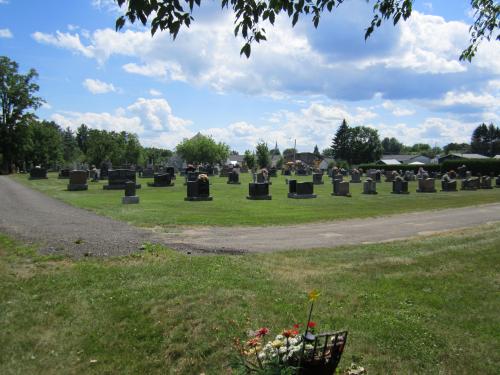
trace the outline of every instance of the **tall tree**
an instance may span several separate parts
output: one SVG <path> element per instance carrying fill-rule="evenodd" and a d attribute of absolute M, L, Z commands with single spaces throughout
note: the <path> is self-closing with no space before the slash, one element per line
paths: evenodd
<path fill-rule="evenodd" d="M 231 8 L 235 15 L 235 36 L 241 35 L 245 41 L 240 53 L 250 57 L 252 43 L 266 40 L 264 25 L 267 21 L 273 26 L 278 15 L 283 14 L 291 18 L 293 27 L 302 15 L 311 15 L 313 26 L 318 27 L 323 12 L 331 12 L 342 4 L 345 0 L 279 0 L 261 1 L 239 0 L 221 0 L 222 8 Z M 184 4 L 177 0 L 117 0 L 119 7 L 125 6 L 125 14 L 117 18 L 115 26 L 117 30 L 123 28 L 127 21 L 133 23 L 137 20 L 151 28 L 151 33 L 155 34 L 157 30 L 167 31 L 175 38 L 182 27 L 189 27 L 193 19 L 194 5 L 201 6 L 201 0 L 185 0 Z M 462 52 L 460 59 L 470 61 L 474 56 L 480 43 L 485 39 L 489 40 L 493 37 L 500 41 L 500 16 L 500 4 L 491 0 L 471 0 L 471 5 L 474 16 L 474 21 L 470 29 L 470 39 L 469 46 Z M 365 32 L 365 40 L 385 21 L 391 19 L 395 26 L 401 19 L 406 20 L 411 16 L 414 0 L 373 0 L 374 15 Z"/>
<path fill-rule="evenodd" d="M 71 129 L 68 126 L 62 133 L 62 138 L 63 158 L 66 164 L 72 163 L 77 159 L 79 154 L 79 150 L 77 142 L 75 137 Z"/>
<path fill-rule="evenodd" d="M 88 144 L 89 133 L 89 129 L 85 124 L 81 124 L 76 133 L 76 138 L 78 146 L 83 154 L 85 155 L 87 154 Z"/>
<path fill-rule="evenodd" d="M 344 119 L 341 124 L 337 131 L 333 140 L 331 148 L 332 148 L 335 159 L 342 160 L 349 160 L 351 151 L 350 146 L 350 129 L 348 125 L 346 120 Z"/>
<path fill-rule="evenodd" d="M 477 153 L 488 156 L 493 156 L 500 152 L 499 146 L 500 144 L 500 128 L 497 127 L 492 123 L 489 125 L 482 123 L 474 130 L 471 139 L 471 152 Z"/>
<path fill-rule="evenodd" d="M 18 143 L 26 141 L 23 139 L 19 139 L 16 134 L 24 132 L 18 128 L 27 126 L 28 122 L 34 119 L 35 115 L 29 110 L 35 110 L 41 106 L 43 100 L 35 95 L 39 91 L 39 86 L 32 81 L 39 75 L 34 69 L 30 69 L 27 74 L 20 74 L 18 71 L 18 64 L 5 56 L 0 56 L 0 104 L 1 108 L 0 125 L 0 152 L 3 156 L 3 164 L 2 169 L 8 173 L 12 172 L 14 164 L 18 155 L 18 150 L 23 146 Z"/>
<path fill-rule="evenodd" d="M 270 166 L 271 162 L 270 155 L 268 147 L 266 143 L 262 141 L 261 141 L 257 144 L 256 149 L 256 159 L 257 165 L 261 168 L 266 168 Z"/>
<path fill-rule="evenodd" d="M 317 145 L 315 145 L 313 152 L 314 156 L 315 154 L 316 159 L 321 159 L 321 153 L 320 153 Z"/>

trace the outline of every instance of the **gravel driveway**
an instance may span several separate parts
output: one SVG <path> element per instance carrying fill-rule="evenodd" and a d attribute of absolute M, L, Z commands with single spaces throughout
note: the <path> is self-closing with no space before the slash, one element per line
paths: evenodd
<path fill-rule="evenodd" d="M 179 227 L 177 231 L 170 233 L 161 233 L 139 228 L 68 205 L 22 185 L 5 176 L 0 176 L 0 232 L 5 232 L 30 243 L 42 244 L 41 251 L 45 253 L 63 253 L 78 257 L 86 255 L 104 256 L 129 254 L 140 249 L 145 242 L 160 243 L 177 250 L 195 253 L 231 253 L 264 252 L 292 249 L 305 249 L 395 240 L 500 221 L 500 203 L 435 211 L 402 214 L 383 217 L 277 227 Z"/>

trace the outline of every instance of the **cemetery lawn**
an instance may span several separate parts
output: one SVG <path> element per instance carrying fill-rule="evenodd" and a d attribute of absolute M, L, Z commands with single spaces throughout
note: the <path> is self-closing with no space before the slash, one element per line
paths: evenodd
<path fill-rule="evenodd" d="M 353 358 L 372 374 L 498 374 L 500 338 L 498 334 L 500 303 L 498 296 L 500 275 L 500 223 L 417 239 L 390 243 L 267 254 L 204 256 L 192 257 L 149 244 L 144 252 L 125 257 L 100 259 L 88 258 L 76 260 L 38 255 L 35 249 L 21 245 L 0 234 L 0 373 L 5 374 L 166 374 L 225 374 L 232 359 L 234 337 L 244 337 L 246 330 L 267 326 L 274 335 L 296 323 L 305 323 L 307 307 L 306 293 L 314 288 L 321 292 L 313 316 L 320 331 L 331 329 L 349 329 L 348 343 L 341 364 L 345 370 Z"/>
<path fill-rule="evenodd" d="M 50 173 L 47 180 L 29 180 L 27 175 L 13 175 L 15 180 L 75 206 L 91 210 L 99 214 L 123 221 L 129 222 L 137 226 L 166 228 L 178 225 L 210 225 L 231 226 L 240 225 L 257 226 L 280 225 L 370 217 L 418 211 L 459 207 L 500 202 L 500 189 L 469 191 L 427 193 L 416 193 L 416 181 L 409 184 L 410 195 L 399 195 L 391 194 L 392 184 L 384 182 L 377 184 L 378 195 L 362 195 L 362 184 L 350 184 L 352 198 L 330 196 L 333 187 L 325 175 L 325 185 L 315 185 L 316 199 L 287 199 L 288 186 L 283 175 L 273 179 L 270 188 L 272 201 L 252 201 L 246 199 L 250 174 L 241 174 L 242 185 L 227 185 L 227 178 L 211 177 L 210 192 L 214 199 L 209 202 L 185 202 L 186 188 L 183 184 L 184 178 L 177 176 L 174 187 L 164 188 L 155 188 L 146 186 L 152 179 L 137 179 L 143 186 L 137 193 L 140 197 L 140 205 L 124 205 L 120 202 L 124 191 L 106 191 L 101 188 L 108 182 L 89 183 L 89 191 L 72 192 L 65 190 L 69 180 L 57 179 L 57 173 Z M 312 181 L 312 176 L 298 177 L 299 181 Z"/>

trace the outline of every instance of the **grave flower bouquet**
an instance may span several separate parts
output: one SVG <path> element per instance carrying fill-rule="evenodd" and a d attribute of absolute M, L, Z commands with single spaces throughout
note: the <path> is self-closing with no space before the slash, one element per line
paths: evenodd
<path fill-rule="evenodd" d="M 200 180 L 206 182 L 208 181 L 208 176 L 205 174 L 199 174 L 198 176 L 198 180 Z"/>
<path fill-rule="evenodd" d="M 249 331 L 247 341 L 242 341 L 237 339 L 235 344 L 239 354 L 238 368 L 242 374 L 248 374 L 252 373 L 263 374 L 295 374 L 300 370 L 303 359 L 308 357 L 314 349 L 313 343 L 310 339 L 315 332 L 316 327 L 316 323 L 311 320 L 314 302 L 320 294 L 315 290 L 309 293 L 309 301 L 311 302 L 307 324 L 305 326 L 305 332 L 301 334 L 299 324 L 294 324 L 292 328 L 284 329 L 278 334 L 271 338 L 267 339 L 270 332 L 269 328 L 263 327 L 255 331 Z"/>

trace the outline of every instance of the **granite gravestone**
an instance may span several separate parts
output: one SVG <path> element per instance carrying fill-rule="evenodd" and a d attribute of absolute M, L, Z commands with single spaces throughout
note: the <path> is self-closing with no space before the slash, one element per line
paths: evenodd
<path fill-rule="evenodd" d="M 241 182 L 239 180 L 239 173 L 235 171 L 233 171 L 229 173 L 228 176 L 227 184 L 241 184 Z"/>
<path fill-rule="evenodd" d="M 315 185 L 319 185 L 324 184 L 323 178 L 323 174 L 321 173 L 313 173 L 313 184 Z"/>
<path fill-rule="evenodd" d="M 409 194 L 408 187 L 408 181 L 406 181 L 400 177 L 396 177 L 392 183 L 392 194 Z"/>
<path fill-rule="evenodd" d="M 58 178 L 61 179 L 68 179 L 70 178 L 70 174 L 71 170 L 69 169 L 62 169 L 59 171 Z"/>
<path fill-rule="evenodd" d="M 495 186 L 498 188 L 500 188 L 500 176 L 498 176 L 495 181 Z"/>
<path fill-rule="evenodd" d="M 141 178 L 153 178 L 154 176 L 154 169 L 152 168 L 146 168 L 142 170 Z"/>
<path fill-rule="evenodd" d="M 172 183 L 172 176 L 168 173 L 155 173 L 153 177 L 154 178 L 154 182 L 149 182 L 146 184 L 150 187 L 170 187 L 174 186 L 174 183 Z"/>
<path fill-rule="evenodd" d="M 82 170 L 74 170 L 70 172 L 69 177 L 69 183 L 67 186 L 67 190 L 70 191 L 79 191 L 88 190 L 87 177 L 87 172 Z"/>
<path fill-rule="evenodd" d="M 363 186 L 363 194 L 377 194 L 376 187 L 376 181 L 370 178 L 368 178 L 364 181 Z"/>
<path fill-rule="evenodd" d="M 31 168 L 30 172 L 30 176 L 29 179 L 32 180 L 43 179 L 47 179 L 47 170 L 46 168 L 36 167 L 35 168 Z"/>
<path fill-rule="evenodd" d="M 493 188 L 492 183 L 491 177 L 484 175 L 486 176 L 482 176 L 480 184 L 480 188 L 483 189 L 491 189 Z"/>
<path fill-rule="evenodd" d="M 451 178 L 450 177 L 448 174 L 444 174 L 441 180 L 441 191 L 446 192 L 456 192 L 457 190 L 457 181 Z"/>
<path fill-rule="evenodd" d="M 269 184 L 267 183 L 249 183 L 249 194 L 246 198 L 250 200 L 270 200 L 273 198 L 272 197 L 269 193 Z"/>
<path fill-rule="evenodd" d="M 416 191 L 416 192 L 423 193 L 434 193 L 436 192 L 435 185 L 435 179 L 431 178 L 423 178 L 418 180 L 418 187 Z"/>
<path fill-rule="evenodd" d="M 480 179 L 476 177 L 468 177 L 470 178 L 463 179 L 461 182 L 461 190 L 469 190 L 471 191 L 476 190 L 480 188 Z"/>
<path fill-rule="evenodd" d="M 200 172 L 196 171 L 187 171 L 186 175 L 185 176 L 185 180 L 184 185 L 186 186 L 188 182 L 193 182 L 197 180 L 199 175 L 200 175 Z"/>
<path fill-rule="evenodd" d="M 133 181 L 136 185 L 136 189 L 140 189 L 141 185 L 136 183 L 136 173 L 134 170 L 124 169 L 118 169 L 114 170 L 108 170 L 108 184 L 103 186 L 103 190 L 124 190 L 126 181 Z"/>
<path fill-rule="evenodd" d="M 351 183 L 361 183 L 361 176 L 360 172 L 356 169 L 354 169 L 351 173 Z"/>
<path fill-rule="evenodd" d="M 349 182 L 345 181 L 338 180 L 334 180 L 333 187 L 333 191 L 330 195 L 337 196 L 342 196 L 351 197 L 351 195 L 349 191 Z"/>
<path fill-rule="evenodd" d="M 314 193 L 314 186 L 313 182 L 297 182 L 297 180 L 290 180 L 288 185 L 289 187 L 288 198 L 297 199 L 309 199 L 318 197 Z"/>
<path fill-rule="evenodd" d="M 210 195 L 210 184 L 207 176 L 202 174 L 194 181 L 187 181 L 187 196 L 184 201 L 211 201 L 214 199 Z"/>
<path fill-rule="evenodd" d="M 166 173 L 170 174 L 172 180 L 175 180 L 176 179 L 175 168 L 171 166 L 167 167 L 166 166 L 165 172 L 166 170 Z"/>
<path fill-rule="evenodd" d="M 135 181 L 125 181 L 124 186 L 124 197 L 122 197 L 122 204 L 135 204 L 139 203 L 139 198 L 136 194 L 136 185 Z"/>
<path fill-rule="evenodd" d="M 109 171 L 111 168 L 111 167 L 110 163 L 102 163 L 101 166 L 99 176 L 100 179 L 103 180 L 108 179 Z"/>

